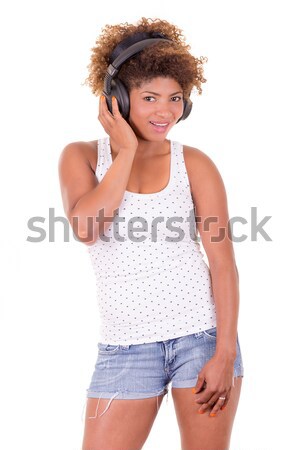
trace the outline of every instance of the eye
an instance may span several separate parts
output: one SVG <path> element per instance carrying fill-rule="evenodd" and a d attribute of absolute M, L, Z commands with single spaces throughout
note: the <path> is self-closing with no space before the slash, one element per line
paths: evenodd
<path fill-rule="evenodd" d="M 172 97 L 172 99 L 178 99 L 174 101 L 178 102 L 183 98 L 180 96 L 174 96 L 176 97 Z"/>
<path fill-rule="evenodd" d="M 154 99 L 155 101 L 155 98 L 151 96 L 148 96 L 144 97 L 145 102 L 146 101 L 151 101 L 147 99 Z"/>

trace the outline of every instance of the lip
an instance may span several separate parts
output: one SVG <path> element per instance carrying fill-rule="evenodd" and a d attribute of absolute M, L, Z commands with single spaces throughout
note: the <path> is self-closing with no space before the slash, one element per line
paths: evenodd
<path fill-rule="evenodd" d="M 171 122 L 166 121 L 162 122 L 158 121 L 149 121 L 149 123 L 152 129 L 159 133 L 164 133 L 167 131 L 169 127 Z M 165 126 L 155 125 L 154 124 L 154 123 L 164 125 L 162 124 L 166 124 Z"/>
<path fill-rule="evenodd" d="M 168 124 L 171 122 L 169 121 L 160 121 L 152 120 L 154 121 L 150 121 L 150 123 L 161 124 Z"/>

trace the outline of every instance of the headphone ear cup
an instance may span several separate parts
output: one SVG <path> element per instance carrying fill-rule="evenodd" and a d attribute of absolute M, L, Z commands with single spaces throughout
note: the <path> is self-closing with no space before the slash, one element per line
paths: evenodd
<path fill-rule="evenodd" d="M 111 102 L 112 100 L 112 96 L 115 96 L 118 102 L 118 104 L 119 110 L 122 116 L 125 120 L 127 119 L 129 115 L 130 105 L 129 96 L 126 88 L 122 82 L 118 78 L 111 80 L 111 93 L 108 100 L 108 107 L 111 113 L 112 113 L 112 106 Z"/>
<path fill-rule="evenodd" d="M 188 117 L 191 112 L 192 108 L 192 102 L 190 98 L 186 99 L 184 99 L 184 106 L 183 113 L 179 120 L 178 119 L 177 123 L 182 120 L 184 120 Z"/>

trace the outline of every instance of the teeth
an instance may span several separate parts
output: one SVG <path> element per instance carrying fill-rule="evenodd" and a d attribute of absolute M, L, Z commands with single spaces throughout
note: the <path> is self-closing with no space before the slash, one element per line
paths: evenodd
<path fill-rule="evenodd" d="M 163 124 L 159 124 L 152 122 L 150 122 L 156 126 L 162 126 L 160 127 L 166 126 L 169 124 L 167 123 Z"/>

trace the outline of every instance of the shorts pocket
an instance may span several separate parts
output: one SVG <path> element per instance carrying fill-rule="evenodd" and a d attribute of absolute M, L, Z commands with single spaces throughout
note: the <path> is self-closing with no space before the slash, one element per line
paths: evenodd
<path fill-rule="evenodd" d="M 203 330 L 203 334 L 207 337 L 211 339 L 216 340 L 217 330 L 215 326 L 214 328 L 212 328 L 207 330 Z"/>
<path fill-rule="evenodd" d="M 121 345 L 106 344 L 102 343 L 98 343 L 98 353 L 101 354 L 113 354 L 117 352 L 119 350 L 120 346 Z"/>

